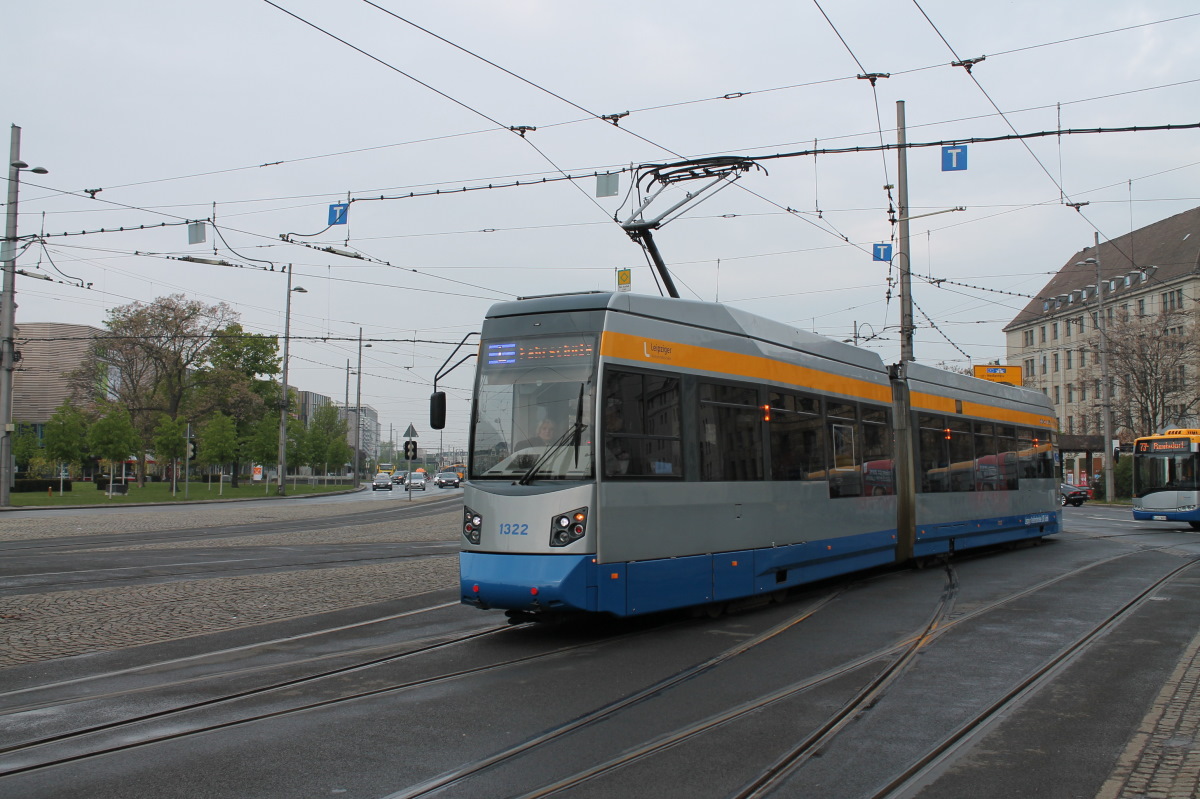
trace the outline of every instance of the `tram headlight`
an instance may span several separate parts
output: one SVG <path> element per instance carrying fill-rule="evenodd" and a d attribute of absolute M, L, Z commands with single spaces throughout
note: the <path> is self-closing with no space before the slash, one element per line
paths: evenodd
<path fill-rule="evenodd" d="M 464 511 L 463 534 L 470 543 L 476 545 L 480 544 L 481 537 L 482 517 L 470 508 L 464 507 Z"/>
<path fill-rule="evenodd" d="M 584 537 L 586 533 L 588 508 L 580 508 L 569 512 L 556 515 L 551 519 L 550 542 L 550 547 L 562 547 L 567 546 Z"/>

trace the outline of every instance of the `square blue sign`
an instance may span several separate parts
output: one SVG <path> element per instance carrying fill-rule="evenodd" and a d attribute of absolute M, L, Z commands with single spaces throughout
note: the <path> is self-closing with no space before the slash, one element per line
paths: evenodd
<path fill-rule="evenodd" d="M 337 204 L 331 204 L 329 207 L 328 225 L 333 225 L 346 224 L 349 205 L 348 203 L 341 203 Z"/>
<path fill-rule="evenodd" d="M 967 169 L 968 158 L 966 145 L 956 145 L 942 147 L 942 171 L 962 171 Z"/>

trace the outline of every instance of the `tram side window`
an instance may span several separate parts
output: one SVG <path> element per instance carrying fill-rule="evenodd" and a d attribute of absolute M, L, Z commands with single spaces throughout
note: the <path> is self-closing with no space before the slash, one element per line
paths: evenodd
<path fill-rule="evenodd" d="M 878 408 L 864 405 L 861 409 L 862 420 L 863 458 L 862 471 L 863 475 L 864 493 L 871 496 L 890 495 L 895 493 L 894 463 L 893 456 L 893 437 L 890 421 L 890 411 L 885 408 Z"/>
<path fill-rule="evenodd" d="M 829 473 L 830 498 L 862 496 L 864 492 L 861 455 L 862 451 L 857 418 L 857 408 L 852 404 L 831 401 L 827 403 L 826 415 L 830 433 L 831 451 L 831 469 Z"/>
<path fill-rule="evenodd" d="M 604 476 L 609 477 L 656 478 L 679 478 L 683 475 L 681 436 L 681 396 L 678 378 L 609 370 L 605 378 L 603 408 Z"/>
<path fill-rule="evenodd" d="M 973 424 L 976 484 L 978 490 L 987 491 L 1006 490 L 1007 486 L 1002 459 L 997 449 L 997 441 L 995 433 L 996 426 L 991 423 L 977 422 Z"/>
<path fill-rule="evenodd" d="M 769 396 L 770 413 L 769 430 L 771 459 L 770 479 L 778 481 L 825 480 L 825 464 L 823 430 L 824 426 L 819 399 L 787 393 L 771 392 Z"/>
<path fill-rule="evenodd" d="M 957 492 L 976 491 L 976 479 L 974 467 L 974 450 L 970 422 L 962 419 L 947 418 L 945 432 L 945 436 L 948 442 L 950 466 L 950 490 Z"/>
<path fill-rule="evenodd" d="M 919 468 L 922 493 L 947 492 L 951 490 L 949 467 L 950 464 L 944 417 L 927 414 L 918 414 L 919 443 Z"/>
<path fill-rule="evenodd" d="M 1021 478 L 1053 478 L 1053 445 L 1050 432 L 1043 430 L 1035 430 L 1020 428 L 1018 432 L 1018 440 Z"/>
<path fill-rule="evenodd" d="M 1057 443 L 1057 432 L 1045 430 L 1035 430 L 1033 435 L 1037 457 L 1038 476 L 1044 478 L 1053 478 L 1055 474 L 1054 455 Z"/>
<path fill-rule="evenodd" d="M 764 479 L 762 420 L 764 411 L 758 406 L 758 390 L 753 388 L 712 383 L 699 383 L 700 463 L 700 480 L 705 481 L 751 481 Z"/>
<path fill-rule="evenodd" d="M 1009 490 L 1017 490 L 1020 473 L 1020 460 L 1018 446 L 1017 429 L 1014 425 L 996 425 L 998 460 L 1004 480 L 1005 487 Z"/>

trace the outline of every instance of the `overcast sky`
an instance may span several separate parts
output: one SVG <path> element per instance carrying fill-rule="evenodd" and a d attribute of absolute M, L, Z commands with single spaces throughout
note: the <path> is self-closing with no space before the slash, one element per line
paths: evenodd
<path fill-rule="evenodd" d="M 385 439 L 413 422 L 429 447 L 427 401 L 434 372 L 495 301 L 531 294 L 614 289 L 616 269 L 633 268 L 633 291 L 659 293 L 642 252 L 612 219 L 630 213 L 628 171 L 616 197 L 596 198 L 594 178 L 517 187 L 508 184 L 717 155 L 761 156 L 896 142 L 896 101 L 904 100 L 910 144 L 1050 131 L 1200 123 L 1200 10 L 1187 0 L 804 2 L 453 0 L 420 3 L 391 0 L 210 0 L 202 4 L 44 0 L 3 4 L 0 105 L 22 130 L 21 158 L 49 175 L 22 174 L 19 233 L 47 235 L 21 252 L 18 267 L 60 282 L 18 277 L 18 322 L 78 322 L 101 326 L 113 307 L 173 294 L 232 306 L 250 331 L 282 335 L 286 290 L 278 265 L 293 264 L 295 284 L 290 384 L 341 399 L 364 336 L 362 400 L 379 411 Z M 1200 131 L 1081 134 L 969 145 L 968 170 L 943 172 L 939 147 L 913 149 L 908 159 L 911 214 L 967 208 L 912 221 L 917 360 L 961 366 L 1005 357 L 1002 328 L 1074 252 L 1199 205 Z M 894 151 L 775 158 L 658 231 L 656 239 L 683 296 L 714 301 L 844 340 L 858 330 L 888 363 L 898 359 L 898 305 L 889 264 L 872 260 L 872 244 L 894 240 L 886 186 L 898 180 Z M 464 444 L 471 372 L 465 366 L 442 383 L 452 392 L 445 444 Z M 216 219 L 204 244 L 189 245 L 184 220 Z M 327 228 L 329 205 L 352 199 L 347 225 Z M 178 256 L 217 258 L 244 268 L 180 262 Z M 372 259 L 352 259 L 314 249 L 331 245 Z M 969 72 L 953 62 L 982 58 Z M 629 112 L 614 125 L 598 117 Z"/>

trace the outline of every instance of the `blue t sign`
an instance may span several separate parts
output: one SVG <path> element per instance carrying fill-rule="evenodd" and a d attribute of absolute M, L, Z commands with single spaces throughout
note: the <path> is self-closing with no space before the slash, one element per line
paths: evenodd
<path fill-rule="evenodd" d="M 946 146 L 942 148 L 942 171 L 962 171 L 967 169 L 967 145 L 958 145 L 956 146 Z"/>
<path fill-rule="evenodd" d="M 338 204 L 331 204 L 329 208 L 328 225 L 333 225 L 346 224 L 349 204 L 347 203 L 342 203 Z"/>
<path fill-rule="evenodd" d="M 892 256 L 892 245 L 888 243 L 873 244 L 873 261 L 882 261 L 887 262 L 891 260 Z"/>

